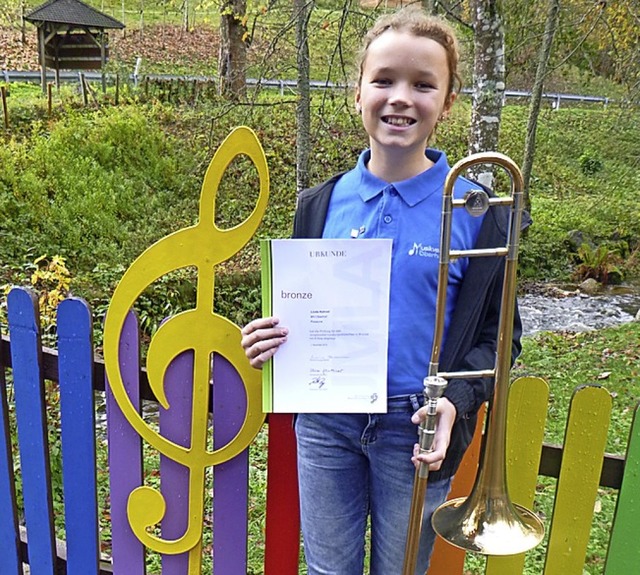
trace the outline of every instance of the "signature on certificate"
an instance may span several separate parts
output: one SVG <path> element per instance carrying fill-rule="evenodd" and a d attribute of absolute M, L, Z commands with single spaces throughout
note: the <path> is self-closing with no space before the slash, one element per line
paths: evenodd
<path fill-rule="evenodd" d="M 326 381 L 326 377 L 323 375 L 319 375 L 317 376 L 313 376 L 310 382 L 309 381 L 309 386 L 314 389 L 320 389 L 325 385 Z"/>

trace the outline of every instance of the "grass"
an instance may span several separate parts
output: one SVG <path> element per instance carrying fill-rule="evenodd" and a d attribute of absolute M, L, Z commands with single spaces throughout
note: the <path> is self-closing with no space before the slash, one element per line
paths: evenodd
<path fill-rule="evenodd" d="M 523 353 L 514 372 L 526 372 L 540 376 L 548 381 L 551 389 L 550 409 L 545 440 L 551 443 L 562 443 L 564 436 L 564 415 L 574 389 L 580 385 L 602 385 L 611 393 L 613 404 L 607 451 L 613 454 L 624 455 L 631 420 L 635 406 L 640 397 L 640 323 L 632 322 L 616 328 L 578 333 L 540 333 L 524 340 Z"/>

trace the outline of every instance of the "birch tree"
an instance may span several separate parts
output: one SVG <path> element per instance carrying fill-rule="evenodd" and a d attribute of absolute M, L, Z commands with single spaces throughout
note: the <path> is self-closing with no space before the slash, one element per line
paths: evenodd
<path fill-rule="evenodd" d="M 501 10 L 502 6 L 500 0 L 473 0 L 474 56 L 472 110 L 469 140 L 469 153 L 497 150 L 505 87 L 504 32 Z M 493 169 L 483 166 L 477 166 L 477 169 L 472 171 L 472 176 L 485 185 L 491 187 L 493 179 Z"/>
<path fill-rule="evenodd" d="M 423 8 L 426 13 L 430 14 L 434 14 L 435 12 L 435 0 L 421 0 L 421 3 Z"/>
<path fill-rule="evenodd" d="M 189 0 L 183 0 L 182 6 L 183 28 L 184 31 L 187 32 L 189 31 Z"/>

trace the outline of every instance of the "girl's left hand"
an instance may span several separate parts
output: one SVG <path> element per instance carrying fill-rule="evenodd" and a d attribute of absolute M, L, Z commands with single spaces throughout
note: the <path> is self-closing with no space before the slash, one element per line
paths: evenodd
<path fill-rule="evenodd" d="M 437 421 L 432 449 L 431 452 L 420 454 L 419 443 L 414 444 L 414 449 L 412 460 L 417 469 L 421 462 L 429 465 L 429 470 L 434 471 L 439 470 L 444 459 L 450 442 L 452 428 L 456 420 L 457 412 L 455 406 L 445 397 L 438 399 L 436 411 L 437 415 Z M 419 424 L 426 419 L 426 413 L 427 409 L 426 406 L 421 408 L 412 415 L 412 423 Z"/>

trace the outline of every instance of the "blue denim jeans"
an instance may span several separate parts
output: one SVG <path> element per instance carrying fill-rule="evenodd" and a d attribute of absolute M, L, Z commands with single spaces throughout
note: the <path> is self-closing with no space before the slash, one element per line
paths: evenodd
<path fill-rule="evenodd" d="M 388 414 L 299 414 L 296 419 L 302 529 L 305 555 L 309 575 L 362 575 L 364 571 L 365 539 L 369 515 L 371 528 L 370 561 L 370 575 L 399 575 L 402 571 L 415 469 L 411 461 L 413 447 L 417 439 L 417 428 L 409 419 L 419 406 L 417 396 L 389 398 Z M 416 575 L 423 575 L 427 568 L 435 537 L 430 521 L 433 510 L 444 501 L 450 489 L 451 478 L 428 484 L 420 548 Z"/>

